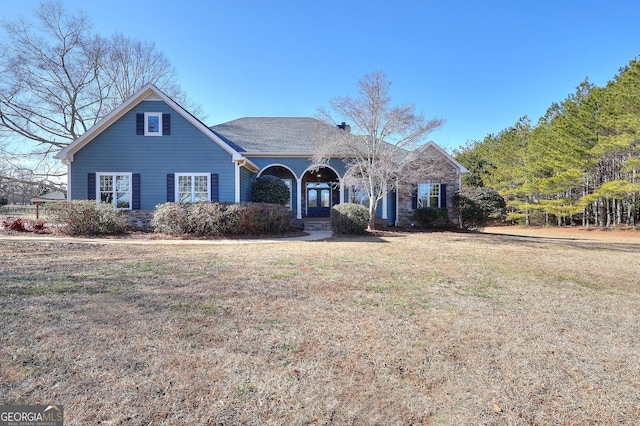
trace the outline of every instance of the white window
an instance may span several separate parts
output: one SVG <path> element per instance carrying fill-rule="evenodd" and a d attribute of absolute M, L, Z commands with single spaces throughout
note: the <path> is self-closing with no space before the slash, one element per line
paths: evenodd
<path fill-rule="evenodd" d="M 292 208 L 292 179 L 281 179 L 287 186 L 289 190 L 289 203 L 288 205 L 290 211 Z"/>
<path fill-rule="evenodd" d="M 368 208 L 369 206 L 369 198 L 368 193 L 364 190 L 356 186 L 354 186 L 350 192 L 350 202 L 362 205 Z"/>
<path fill-rule="evenodd" d="M 163 123 L 162 122 L 162 113 L 154 113 L 144 112 L 144 136 L 162 136 Z"/>
<path fill-rule="evenodd" d="M 96 187 L 97 192 L 96 199 L 101 203 L 111 204 L 118 209 L 131 209 L 132 193 L 131 185 L 132 175 L 131 173 L 96 173 L 97 184 Z"/>
<path fill-rule="evenodd" d="M 417 193 L 417 208 L 432 207 L 440 207 L 440 184 L 426 183 L 418 184 Z"/>
<path fill-rule="evenodd" d="M 206 201 L 210 201 L 210 173 L 175 173 L 176 185 L 175 184 L 176 191 L 176 201 L 180 203 L 188 203 Z"/>

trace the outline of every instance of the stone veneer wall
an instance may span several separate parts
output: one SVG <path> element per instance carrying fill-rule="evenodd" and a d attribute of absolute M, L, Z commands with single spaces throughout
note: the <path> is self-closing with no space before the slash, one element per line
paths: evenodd
<path fill-rule="evenodd" d="M 131 210 L 127 212 L 128 214 L 128 219 L 130 227 L 135 230 L 148 232 L 153 230 L 151 226 L 151 221 L 155 212 L 154 210 Z"/>
<path fill-rule="evenodd" d="M 458 224 L 458 219 L 453 210 L 453 197 L 455 193 L 459 188 L 460 177 L 457 169 L 447 161 L 441 161 L 431 169 L 429 174 L 424 177 L 421 181 L 415 183 L 435 183 L 446 184 L 446 207 L 449 213 L 449 220 L 453 223 Z M 413 189 L 408 186 L 398 191 L 398 226 L 410 226 L 414 221 L 413 217 L 414 211 L 412 208 L 412 199 Z"/>

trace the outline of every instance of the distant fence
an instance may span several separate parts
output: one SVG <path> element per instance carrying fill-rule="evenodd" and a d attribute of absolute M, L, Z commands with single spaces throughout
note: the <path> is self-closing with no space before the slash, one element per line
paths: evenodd
<path fill-rule="evenodd" d="M 36 205 L 5 205 L 0 207 L 0 216 L 6 216 L 21 215 L 19 216 L 28 215 L 34 215 L 35 217 L 36 211 Z M 39 212 L 42 214 L 42 207 Z"/>

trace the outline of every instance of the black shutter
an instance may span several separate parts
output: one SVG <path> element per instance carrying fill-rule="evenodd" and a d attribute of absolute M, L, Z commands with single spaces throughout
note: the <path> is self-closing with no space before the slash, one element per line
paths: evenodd
<path fill-rule="evenodd" d="M 210 177 L 211 183 L 210 181 L 211 191 L 211 202 L 219 202 L 219 176 L 218 174 L 214 174 L 212 173 Z"/>
<path fill-rule="evenodd" d="M 445 184 L 440 184 L 440 207 L 443 208 L 447 208 L 446 197 L 447 196 L 446 189 L 447 185 Z"/>
<path fill-rule="evenodd" d="M 135 172 L 132 176 L 132 204 L 131 208 L 134 210 L 140 210 L 141 206 L 140 205 L 140 174 Z"/>
<path fill-rule="evenodd" d="M 87 184 L 88 188 L 87 199 L 90 200 L 96 200 L 96 173 L 88 173 L 88 179 Z"/>
<path fill-rule="evenodd" d="M 175 174 L 171 173 L 167 175 L 167 202 L 175 202 Z"/>
<path fill-rule="evenodd" d="M 171 133 L 171 121 L 170 119 L 171 115 L 169 114 L 162 114 L 162 132 L 163 136 L 166 135 L 170 135 Z"/>
<path fill-rule="evenodd" d="M 144 135 L 144 114 L 136 114 L 136 135 Z"/>
<path fill-rule="evenodd" d="M 418 200 L 417 187 L 415 187 L 413 192 L 412 195 L 412 209 L 417 209 L 418 205 Z"/>

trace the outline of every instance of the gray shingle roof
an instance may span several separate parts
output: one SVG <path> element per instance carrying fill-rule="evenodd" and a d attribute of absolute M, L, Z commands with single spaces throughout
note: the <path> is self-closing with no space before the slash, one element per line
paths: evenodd
<path fill-rule="evenodd" d="M 304 154 L 312 154 L 318 146 L 328 139 L 334 137 L 342 130 L 313 118 L 305 117 L 245 117 L 210 127 L 212 131 L 240 152 L 259 153 Z"/>

